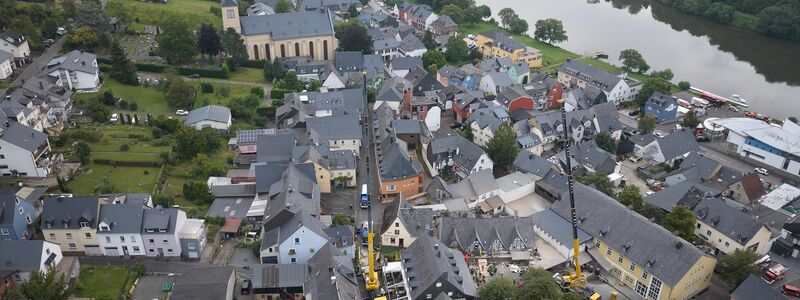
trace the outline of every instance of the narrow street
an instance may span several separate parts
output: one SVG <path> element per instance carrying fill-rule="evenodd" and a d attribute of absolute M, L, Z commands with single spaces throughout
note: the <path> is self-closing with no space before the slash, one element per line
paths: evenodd
<path fill-rule="evenodd" d="M 59 53 L 64 43 L 64 38 L 58 38 L 52 46 L 48 48 L 37 57 L 34 57 L 32 62 L 23 67 L 24 69 L 18 77 L 13 81 L 13 86 L 17 86 L 21 84 L 22 80 L 26 80 L 36 75 L 55 55 Z M 6 90 L 0 90 L 0 97 L 4 97 L 6 94 Z"/>

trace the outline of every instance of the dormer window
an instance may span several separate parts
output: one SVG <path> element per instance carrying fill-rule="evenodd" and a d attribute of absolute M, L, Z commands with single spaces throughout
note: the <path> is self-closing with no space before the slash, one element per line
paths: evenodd
<path fill-rule="evenodd" d="M 160 234 L 161 233 L 164 233 L 168 231 L 165 229 L 159 229 Z"/>
<path fill-rule="evenodd" d="M 89 223 L 87 222 L 80 222 L 80 227 L 83 228 L 89 227 Z"/>
<path fill-rule="evenodd" d="M 146 232 L 150 233 L 154 233 L 156 231 L 153 229 L 149 228 L 145 230 L 147 231 Z"/>
<path fill-rule="evenodd" d="M 101 231 L 108 231 L 110 230 L 108 226 L 106 225 L 101 225 L 100 228 Z"/>

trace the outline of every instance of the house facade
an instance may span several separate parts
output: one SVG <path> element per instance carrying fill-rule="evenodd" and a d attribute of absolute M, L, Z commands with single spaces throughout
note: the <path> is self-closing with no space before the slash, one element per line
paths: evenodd
<path fill-rule="evenodd" d="M 49 197 L 44 200 L 41 222 L 41 227 L 45 240 L 59 245 L 62 252 L 67 253 L 94 255 L 101 255 L 102 253 L 97 235 L 98 217 L 99 208 L 102 201 L 96 197 L 76 197 L 72 198 L 58 197 Z"/>
<path fill-rule="evenodd" d="M 37 218 L 38 214 L 32 203 L 13 194 L 4 194 L 0 196 L 0 240 L 24 240 L 33 238 L 35 232 L 29 226 Z"/>
<path fill-rule="evenodd" d="M 203 107 L 190 111 L 185 120 L 184 121 L 185 124 L 193 127 L 198 130 L 202 130 L 204 128 L 209 128 L 228 131 L 232 123 L 231 113 L 229 108 L 227 107 L 216 105 L 208 105 Z"/>
<path fill-rule="evenodd" d="M 14 121 L 6 119 L 0 121 L 0 129 L 4 129 L 0 134 L 0 175 L 5 176 L 45 177 L 50 174 L 52 165 L 55 159 L 52 153 L 47 135 L 34 129 Z"/>
<path fill-rule="evenodd" d="M 55 268 L 61 261 L 63 257 L 62 252 L 59 245 L 51 242 L 39 240 L 6 240 L 0 242 L 0 259 L 4 262 L 3 266 L 5 270 L 12 271 L 11 279 L 14 285 L 20 285 L 29 279 L 32 272 L 35 271 L 46 273 L 51 268 Z"/>
<path fill-rule="evenodd" d="M 800 135 L 796 134 L 794 130 L 787 130 L 792 124 L 784 125 L 780 129 L 762 121 L 750 118 L 728 118 L 711 121 L 714 125 L 727 129 L 727 141 L 730 148 L 746 160 L 756 161 L 791 174 L 800 174 L 800 151 L 796 150 L 800 145 Z"/>
<path fill-rule="evenodd" d="M 144 244 L 145 253 L 147 257 L 176 257 L 180 256 L 182 252 L 179 234 L 181 228 L 187 220 L 185 212 L 175 208 L 156 208 L 144 210 L 141 233 Z"/>
<path fill-rule="evenodd" d="M 760 255 L 767 253 L 771 235 L 770 230 L 759 220 L 726 204 L 722 199 L 706 198 L 699 202 L 694 209 L 697 219 L 695 234 L 714 248 L 715 255 L 730 254 L 737 250 L 750 250 Z"/>
<path fill-rule="evenodd" d="M 27 38 L 18 32 L 11 30 L 7 30 L 0 34 L 0 51 L 4 51 L 9 53 L 12 55 L 13 59 L 12 63 L 15 64 L 11 67 L 15 69 L 25 64 L 29 59 L 31 53 Z"/>
<path fill-rule="evenodd" d="M 0 50 L 0 80 L 4 80 L 8 78 L 12 75 L 13 71 L 13 56 L 8 52 Z"/>
<path fill-rule="evenodd" d="M 107 256 L 141 256 L 145 255 L 145 249 L 141 233 L 143 212 L 143 205 L 136 203 L 131 204 L 102 204 L 100 208 L 100 221 L 97 234 L 99 239 L 102 252 L 101 254 Z"/>
<path fill-rule="evenodd" d="M 433 223 L 433 213 L 432 209 L 420 208 L 403 208 L 399 206 L 386 208 L 391 210 L 384 213 L 384 218 L 387 221 L 383 225 L 381 237 L 381 244 L 397 247 L 402 249 L 411 245 L 416 239 L 419 234 L 428 234 L 432 233 Z"/>
<path fill-rule="evenodd" d="M 91 53 L 80 50 L 74 50 L 63 55 L 50 60 L 38 77 L 45 77 L 58 78 L 67 89 L 80 91 L 95 91 L 99 88 L 100 82 L 99 70 L 97 62 L 96 55 Z"/>
<path fill-rule="evenodd" d="M 539 50 L 525 45 L 515 40 L 504 33 L 497 31 L 482 32 L 476 36 L 475 43 L 482 54 L 486 57 L 510 57 L 514 63 L 523 63 L 532 68 L 538 68 L 542 66 L 542 55 Z"/>
<path fill-rule="evenodd" d="M 200 257 L 206 244 L 206 229 L 205 220 L 201 219 L 188 218 L 180 229 L 179 234 L 180 243 L 182 252 L 181 251 L 181 256 L 186 259 L 193 260 L 198 260 Z"/>
<path fill-rule="evenodd" d="M 658 123 L 665 123 L 677 121 L 678 107 L 677 98 L 659 92 L 655 92 L 650 97 L 645 104 L 644 115 L 655 117 Z"/>
<path fill-rule="evenodd" d="M 588 86 L 593 86 L 601 90 L 606 94 L 608 101 L 618 104 L 624 101 L 632 101 L 641 89 L 643 85 L 639 81 L 628 77 L 626 72 L 618 75 L 606 72 L 584 63 L 573 60 L 567 60 L 559 69 L 557 78 L 558 82 L 567 87 L 584 89 Z"/>

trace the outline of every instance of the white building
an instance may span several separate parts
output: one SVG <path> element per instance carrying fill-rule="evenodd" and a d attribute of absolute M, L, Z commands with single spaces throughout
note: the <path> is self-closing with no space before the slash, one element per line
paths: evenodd
<path fill-rule="evenodd" d="M 14 59 L 12 67 L 15 69 L 23 65 L 29 60 L 30 54 L 30 49 L 26 37 L 15 31 L 11 30 L 6 30 L 0 34 L 0 50 L 10 53 Z"/>
<path fill-rule="evenodd" d="M 231 110 L 227 107 L 216 105 L 208 105 L 203 107 L 190 111 L 185 120 L 185 124 L 200 130 L 204 128 L 210 128 L 228 131 L 232 123 Z"/>
<path fill-rule="evenodd" d="M 800 135 L 788 125 L 781 127 L 776 127 L 759 120 L 748 118 L 729 118 L 711 121 L 713 125 L 720 126 L 728 130 L 727 142 L 731 144 L 733 150 L 742 157 L 762 163 L 791 174 L 800 175 Z"/>
<path fill-rule="evenodd" d="M 3 263 L 3 269 L 15 271 L 12 276 L 14 283 L 18 285 L 28 280 L 32 271 L 47 272 L 50 267 L 54 268 L 59 264 L 63 257 L 59 244 L 40 240 L 6 240 L 0 242 L 0 259 Z"/>
<path fill-rule="evenodd" d="M 144 210 L 141 235 L 144 242 L 147 257 L 176 257 L 181 255 L 181 245 L 179 235 L 180 230 L 183 226 L 187 219 L 185 212 L 175 208 L 158 208 Z"/>
<path fill-rule="evenodd" d="M 628 77 L 626 73 L 616 74 L 612 74 L 596 68 L 590 65 L 574 60 L 568 60 L 558 69 L 558 82 L 569 88 L 579 88 L 584 89 L 588 86 L 593 86 L 603 91 L 606 95 L 608 101 L 617 104 L 623 101 L 632 101 L 642 87 L 642 83 L 637 80 Z"/>
<path fill-rule="evenodd" d="M 33 177 L 45 177 L 49 175 L 53 160 L 47 135 L 43 133 L 14 121 L 10 121 L 6 119 L 5 121 L 0 120 L 0 174 L 3 176 L 11 176 L 15 175 Z"/>
<path fill-rule="evenodd" d="M 128 204 L 105 204 L 101 205 L 100 210 L 98 233 L 102 254 L 106 256 L 138 256 L 145 255 L 145 249 L 141 235 L 143 212 L 143 206 L 139 203 L 132 203 Z"/>
<path fill-rule="evenodd" d="M 12 75 L 13 71 L 14 58 L 12 54 L 4 50 L 0 50 L 0 80 L 4 80 L 8 78 Z"/>
<path fill-rule="evenodd" d="M 298 263 L 305 264 L 320 249 L 329 242 L 329 238 L 324 232 L 324 225 L 318 220 L 305 212 L 299 211 L 286 221 L 276 227 L 270 228 L 264 227 L 265 231 L 262 235 L 262 241 L 260 253 L 261 259 L 261 263 L 268 264 L 283 264 Z M 271 223 L 268 220 L 266 224 Z"/>
<path fill-rule="evenodd" d="M 66 54 L 55 58 L 49 61 L 39 77 L 44 77 L 48 76 L 58 78 L 64 83 L 64 86 L 71 90 L 88 91 L 96 91 L 99 87 L 100 83 L 99 70 L 95 54 L 89 53 L 78 50 L 74 50 Z"/>
<path fill-rule="evenodd" d="M 205 220 L 200 219 L 188 218 L 184 223 L 179 232 L 179 235 L 183 257 L 189 259 L 199 259 L 206 244 L 206 231 Z"/>

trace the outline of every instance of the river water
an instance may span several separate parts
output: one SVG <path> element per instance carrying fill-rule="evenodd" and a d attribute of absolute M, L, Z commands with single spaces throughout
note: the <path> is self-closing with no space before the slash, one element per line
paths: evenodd
<path fill-rule="evenodd" d="M 610 62 L 619 65 L 618 57 L 621 50 L 631 48 L 639 50 L 653 70 L 669 68 L 675 73 L 674 82 L 686 80 L 695 86 L 725 97 L 737 94 L 749 101 L 750 109 L 779 118 L 800 115 L 800 43 L 777 39 L 729 26 L 725 26 L 683 13 L 661 4 L 643 0 L 475 0 L 478 5 L 487 4 L 497 19 L 497 14 L 502 8 L 511 7 L 522 18 L 529 22 L 531 36 L 537 19 L 555 18 L 563 21 L 569 40 L 558 45 L 573 52 L 587 54 L 601 51 L 608 54 Z"/>

